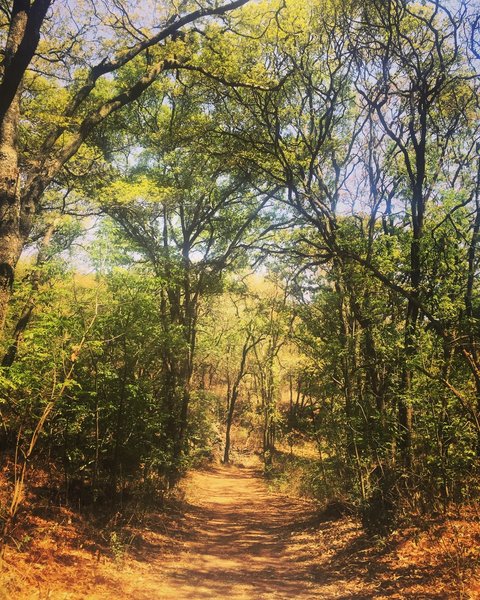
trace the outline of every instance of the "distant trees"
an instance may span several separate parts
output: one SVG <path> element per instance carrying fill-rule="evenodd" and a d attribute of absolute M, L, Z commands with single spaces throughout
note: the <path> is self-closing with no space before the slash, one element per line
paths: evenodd
<path fill-rule="evenodd" d="M 242 389 L 242 384 L 248 375 L 252 375 L 251 368 L 251 357 L 257 347 L 266 337 L 258 317 L 254 297 L 248 303 L 248 296 L 243 294 L 238 298 L 232 297 L 232 303 L 235 309 L 229 317 L 237 322 L 229 324 L 226 334 L 227 340 L 226 352 L 227 358 L 225 366 L 226 392 L 225 440 L 223 454 L 223 463 L 230 463 L 231 439 L 231 433 L 235 415 L 235 411 Z"/>
<path fill-rule="evenodd" d="M 478 432 L 478 319 L 474 316 L 478 299 L 478 257 L 475 249 L 478 239 L 478 75 L 470 35 L 475 16 L 465 2 L 451 8 L 437 1 L 418 4 L 396 0 L 386 3 L 311 5 L 304 9 L 289 4 L 277 15 L 282 34 L 263 42 L 261 59 L 275 71 L 280 84 L 269 92 L 256 89 L 225 90 L 226 101 L 216 111 L 229 147 L 246 170 L 283 187 L 278 206 L 289 206 L 296 218 L 289 250 L 275 249 L 297 261 L 298 271 L 319 272 L 319 295 L 331 296 L 337 344 L 336 379 L 344 406 L 346 452 L 365 504 L 403 494 L 413 503 L 413 491 L 428 479 L 431 486 L 420 503 L 433 498 L 440 489 L 448 498 L 460 480 L 448 480 L 449 460 L 474 467 Z M 434 401 L 429 394 L 433 382 L 444 387 Z M 451 432 L 459 426 L 466 434 L 461 442 Z M 424 419 L 428 405 L 436 425 Z M 247 24 L 249 35 L 262 26 Z M 461 414 L 466 427 L 457 422 Z M 443 474 L 433 477 L 429 470 Z"/>
<path fill-rule="evenodd" d="M 167 434 L 172 454 L 172 482 L 177 475 L 184 454 L 197 343 L 198 317 L 201 303 L 215 300 L 222 289 L 222 281 L 228 272 L 245 264 L 248 249 L 253 244 L 261 244 L 276 226 L 268 212 L 272 202 L 272 192 L 265 193 L 258 187 L 254 193 L 248 174 L 236 172 L 203 148 L 201 140 L 185 140 L 185 131 L 196 127 L 198 135 L 208 131 L 210 120 L 202 105 L 194 103 L 182 86 L 173 86 L 160 102 L 154 97 L 140 108 L 157 126 L 137 133 L 137 140 L 143 148 L 134 165 L 101 191 L 102 206 L 116 225 L 117 240 L 125 240 L 125 262 L 133 264 L 139 259 L 146 262 L 159 283 L 158 297 L 159 317 L 164 337 L 171 342 L 163 346 L 164 396 L 164 410 L 167 417 Z M 168 128 L 158 127 L 159 120 L 168 124 Z M 134 122 L 131 132 L 134 136 L 137 126 Z"/>

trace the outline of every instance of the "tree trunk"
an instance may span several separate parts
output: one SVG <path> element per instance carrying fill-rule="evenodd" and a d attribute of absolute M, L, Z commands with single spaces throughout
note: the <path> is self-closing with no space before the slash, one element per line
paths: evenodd
<path fill-rule="evenodd" d="M 0 331 L 4 328 L 8 303 L 10 298 L 14 277 L 14 270 L 23 246 L 23 242 L 20 230 L 20 181 L 17 146 L 17 134 L 19 114 L 19 99 L 18 94 L 9 109 L 0 127 L 0 262 Z"/>
<path fill-rule="evenodd" d="M 227 414 L 226 425 L 225 444 L 223 462 L 227 465 L 230 461 L 231 432 L 236 401 L 238 397 L 238 387 L 236 384 L 233 389 L 231 397 Z"/>
<path fill-rule="evenodd" d="M 410 258 L 412 294 L 413 300 L 409 300 L 407 306 L 404 335 L 404 363 L 402 371 L 401 386 L 398 403 L 398 417 L 399 427 L 398 442 L 402 463 L 407 471 L 411 471 L 413 464 L 413 449 L 412 445 L 413 429 L 413 409 L 411 401 L 413 373 L 411 362 L 416 353 L 416 338 L 419 313 L 418 304 L 414 301 L 419 299 L 419 291 L 421 280 L 420 240 L 422 236 L 423 220 L 418 215 L 416 223 L 414 219 L 414 237 L 412 241 Z M 417 207 L 424 200 L 419 198 L 417 202 Z"/>
<path fill-rule="evenodd" d="M 3 358 L 1 363 L 3 367 L 10 367 L 14 362 L 25 331 L 31 319 L 35 306 L 36 296 L 42 282 L 41 267 L 45 264 L 46 258 L 46 250 L 50 243 L 57 224 L 57 219 L 50 224 L 46 231 L 39 250 L 35 266 L 30 276 L 31 290 L 22 312 L 15 326 L 11 342 Z"/>
<path fill-rule="evenodd" d="M 24 73 L 38 45 L 40 28 L 50 3 L 46 0 L 36 1 L 32 7 L 26 0 L 16 0 L 13 4 L 9 29 L 2 62 L 0 92 L 0 331 L 3 331 L 14 278 L 14 271 L 23 248 L 24 242 L 31 229 L 33 210 L 32 202 L 21 196 L 21 184 L 18 149 L 18 129 L 20 114 L 20 88 Z"/>
<path fill-rule="evenodd" d="M 223 463 L 229 463 L 230 457 L 231 432 L 236 402 L 238 398 L 239 394 L 240 385 L 246 373 L 247 359 L 249 352 L 260 342 L 261 338 L 259 338 L 251 343 L 249 343 L 252 337 L 249 332 L 242 349 L 242 355 L 238 374 L 234 382 L 231 393 L 226 396 L 230 398 L 228 405 L 226 424 L 226 428 L 225 445 Z"/>

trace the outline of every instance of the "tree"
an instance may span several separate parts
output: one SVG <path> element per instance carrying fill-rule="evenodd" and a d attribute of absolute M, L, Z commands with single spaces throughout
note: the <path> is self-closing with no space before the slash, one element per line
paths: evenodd
<path fill-rule="evenodd" d="M 160 116 L 171 121 L 171 134 L 152 130 L 138 138 L 144 145 L 144 151 L 136 164 L 123 179 L 115 181 L 102 192 L 104 208 L 118 225 L 118 232 L 128 240 L 133 253 L 139 253 L 162 283 L 159 293 L 160 318 L 166 339 L 172 340 L 172 344 L 164 346 L 163 364 L 166 380 L 164 392 L 169 424 L 167 428 L 172 448 L 173 463 L 172 482 L 176 476 L 184 454 L 197 340 L 197 326 L 200 303 L 220 292 L 224 273 L 245 261 L 245 251 L 253 241 L 257 243 L 270 233 L 272 225 L 268 209 L 272 194 L 253 193 L 247 176 L 230 171 L 216 158 L 204 153 L 201 148 L 183 145 L 181 122 L 187 130 L 191 122 L 209 116 L 198 112 L 182 89 L 180 94 L 172 99 L 171 112 L 165 116 L 166 103 L 150 105 L 150 110 L 159 109 Z"/>
<path fill-rule="evenodd" d="M 288 4 L 278 16 L 282 35 L 261 38 L 261 59 L 256 60 L 276 72 L 279 83 L 275 89 L 225 89 L 217 109 L 217 135 L 245 170 L 283 189 L 276 193 L 279 207 L 288 205 L 296 216 L 293 240 L 288 250 L 293 260 L 302 261 L 297 270 L 324 267 L 328 283 L 335 287 L 343 374 L 338 379 L 348 421 L 346 442 L 352 463 L 374 460 L 380 488 L 391 477 L 380 474 L 389 470 L 393 473 L 389 486 L 424 479 L 428 455 L 453 451 L 449 441 L 443 441 L 443 450 L 428 448 L 433 421 L 417 415 L 417 432 L 414 428 L 414 408 L 424 414 L 426 404 L 433 405 L 439 432 L 448 438 L 458 417 L 468 423 L 465 439 L 472 441 L 471 433 L 478 430 L 477 392 L 478 380 L 477 318 L 469 318 L 470 330 L 465 330 L 465 314 L 473 315 L 470 302 L 472 275 L 479 270 L 473 241 L 478 238 L 477 215 L 478 74 L 469 54 L 469 6 L 462 4 L 452 10 L 438 2 L 394 2 L 342 5 L 333 2 L 320 11 L 316 3 L 300 10 Z M 442 383 L 450 400 L 438 407 L 425 389 L 425 376 Z M 368 501 L 367 467 L 363 468 L 363 496 Z M 454 359 L 459 388 L 449 380 Z M 268 250 L 285 255 L 287 249 L 271 245 Z M 258 21 L 247 31 L 260 37 Z M 437 367 L 432 371 L 424 367 L 434 356 Z M 459 414 L 451 406 L 452 393 L 459 403 Z M 399 353 L 398 329 L 404 330 Z M 463 453 L 461 442 L 455 450 Z M 459 251 L 450 253 L 453 244 Z"/>
<path fill-rule="evenodd" d="M 227 359 L 228 363 L 225 368 L 227 381 L 225 431 L 225 440 L 223 456 L 223 463 L 230 463 L 231 439 L 231 431 L 235 415 L 235 411 L 240 394 L 242 383 L 249 372 L 250 365 L 249 356 L 254 352 L 256 347 L 263 342 L 266 336 L 256 314 L 258 298 L 248 298 L 248 294 L 241 294 L 238 298 L 230 297 L 235 310 L 233 318 L 236 326 L 230 325 L 227 332 Z"/>
<path fill-rule="evenodd" d="M 137 100 L 161 75 L 188 62 L 194 44 L 192 34 L 184 41 L 174 36 L 180 31 L 209 17 L 220 16 L 245 4 L 249 0 L 238 0 L 222 5 L 207 5 L 179 15 L 171 14 L 168 4 L 162 6 L 161 25 L 158 32 L 158 23 L 149 23 L 148 29 L 142 29 L 142 24 L 135 26 L 129 18 L 129 4 L 115 3 L 106 9 L 113 12 L 113 51 L 99 44 L 88 57 L 82 52 L 80 62 L 74 59 L 72 49 L 76 49 L 93 34 L 89 19 L 95 23 L 93 29 L 100 27 L 105 16 L 95 11 L 88 17 L 79 14 L 80 30 L 75 31 L 76 19 L 48 0 L 14 0 L 11 7 L 4 6 L 4 47 L 0 87 L 0 211 L 2 216 L 0 224 L 0 327 L 3 327 L 16 264 L 32 228 L 35 211 L 39 210 L 44 192 L 59 174 L 64 166 L 80 149 L 98 125 L 123 107 Z M 48 94 L 56 94 L 55 118 L 35 133 L 38 138 L 31 148 L 20 139 L 22 86 L 26 86 L 29 72 L 40 72 L 47 82 Z M 59 46 L 48 41 L 45 48 L 38 50 L 42 33 L 49 25 L 55 32 L 55 26 L 61 19 L 69 19 L 68 33 Z M 84 9 L 78 4 L 75 8 L 79 13 Z M 126 40 L 131 43 L 125 51 Z"/>

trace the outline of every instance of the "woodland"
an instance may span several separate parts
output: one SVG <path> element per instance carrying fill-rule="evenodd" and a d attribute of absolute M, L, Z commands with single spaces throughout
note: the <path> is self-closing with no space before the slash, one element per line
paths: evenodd
<path fill-rule="evenodd" d="M 65 506 L 77 511 L 120 514 L 133 504 L 162 506 L 193 468 L 214 462 L 232 464 L 244 455 L 256 455 L 267 482 L 281 479 L 286 490 L 300 477 L 300 493 L 358 520 L 366 535 L 382 540 L 416 520 L 468 509 L 478 522 L 480 450 L 480 6 L 469 0 L 102 0 L 0 0 L 0 399 L 0 549 L 19 547 L 19 526 L 38 505 Z"/>

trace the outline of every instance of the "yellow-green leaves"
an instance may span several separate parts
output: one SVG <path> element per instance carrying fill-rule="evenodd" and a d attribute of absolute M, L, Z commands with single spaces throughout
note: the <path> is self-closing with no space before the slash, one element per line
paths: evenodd
<path fill-rule="evenodd" d="M 132 177 L 116 179 L 100 191 L 99 198 L 101 203 L 107 205 L 127 205 L 132 202 L 154 203 L 171 201 L 177 191 L 172 187 L 164 187 L 160 186 L 150 177 L 140 175 Z"/>

